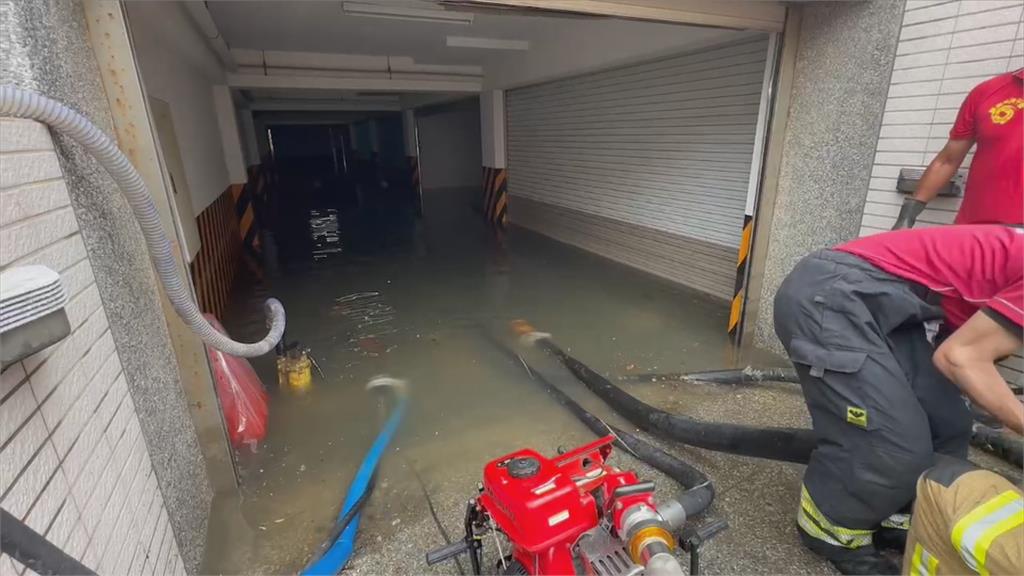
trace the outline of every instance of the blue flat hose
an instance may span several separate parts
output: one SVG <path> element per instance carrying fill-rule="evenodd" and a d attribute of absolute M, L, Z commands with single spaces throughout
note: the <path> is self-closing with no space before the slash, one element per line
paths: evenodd
<path fill-rule="evenodd" d="M 407 399 L 401 394 L 391 414 L 364 458 L 349 487 L 338 519 L 339 523 L 358 502 L 369 487 L 373 476 L 389 444 L 392 440 L 405 415 L 407 407 Z M 353 554 L 361 513 L 357 513 L 327 551 L 314 563 L 303 570 L 302 575 L 333 575 L 342 571 Z"/>

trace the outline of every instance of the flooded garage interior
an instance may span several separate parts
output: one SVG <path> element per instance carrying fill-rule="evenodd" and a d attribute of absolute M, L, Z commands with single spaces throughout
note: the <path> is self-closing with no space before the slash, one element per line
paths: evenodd
<path fill-rule="evenodd" d="M 256 336 L 264 330 L 261 303 L 268 293 L 281 298 L 289 313 L 288 339 L 298 339 L 319 365 L 310 388 L 302 392 L 277 387 L 273 358 L 253 362 L 270 391 L 269 433 L 257 451 L 237 453 L 241 498 L 216 503 L 205 573 L 287 573 L 301 568 L 331 528 L 347 484 L 383 421 L 384 410 L 363 386 L 375 375 L 384 373 L 410 381 L 411 412 L 384 462 L 350 569 L 354 573 L 418 573 L 430 571 L 423 561 L 424 552 L 444 542 L 430 514 L 426 492 L 448 534 L 460 536 L 465 500 L 475 493 L 484 462 L 524 446 L 548 454 L 592 440 L 594 436 L 537 385 L 506 352 L 509 347 L 525 355 L 530 364 L 607 421 L 626 426 L 552 358 L 517 345 L 508 328 L 510 320 L 525 318 L 549 333 L 598 370 L 613 376 L 644 372 L 686 372 L 732 366 L 733 353 L 722 327 L 728 309 L 716 300 L 519 228 L 500 234 L 482 224 L 467 190 L 445 189 L 423 194 L 423 220 L 400 217 L 407 211 L 338 213 L 341 252 L 326 255 L 292 252 L 266 287 L 239 290 L 225 325 L 236 337 Z M 708 570 L 734 573 L 754 569 L 747 561 L 783 571 L 802 561 L 805 572 L 820 572 L 824 565 L 800 549 L 794 537 L 788 547 L 777 544 L 780 531 L 788 531 L 802 467 L 727 456 L 675 446 L 670 449 L 708 472 L 720 487 L 720 498 L 709 516 L 728 516 L 733 528 L 708 547 Z M 704 418 L 763 424 L 804 424 L 808 421 L 798 391 L 781 383 L 761 389 L 637 382 L 630 390 L 655 405 Z M 625 454 L 616 455 L 618 466 L 641 469 L 665 496 L 677 491 L 672 481 Z M 452 563 L 433 567 L 433 573 L 457 573 Z M 765 354 L 763 365 L 782 365 L 780 359 Z M 760 510 L 746 519 L 738 512 L 756 505 Z"/>
<path fill-rule="evenodd" d="M 0 498 L 4 528 L 0 576 L 40 573 L 249 574 L 566 574 L 677 576 L 700 572 L 805 574 L 895 571 L 901 543 L 869 521 L 850 523 L 826 509 L 802 463 L 834 439 L 816 435 L 779 326 L 814 314 L 775 314 L 775 298 L 797 283 L 791 271 L 809 253 L 856 239 L 886 245 L 889 230 L 908 224 L 907 237 L 945 236 L 968 210 L 970 164 L 987 155 L 973 139 L 932 202 L 927 175 L 978 86 L 1020 78 L 1024 47 L 1020 1 L 909 0 L 905 2 L 416 0 L 135 2 L 51 1 L 4 3 L 0 185 L 0 348 Z M 1020 437 L 968 400 L 974 414 L 969 460 L 1021 486 Z M 1024 356 L 1002 344 L 980 367 L 1006 401 L 1002 382 L 1020 399 Z M 860 348 L 826 342 L 794 367 L 853 375 Z M 862 388 L 836 402 L 841 425 L 888 431 Z M 984 122 L 1017 122 L 1007 102 L 977 107 Z M 879 445 L 848 460 L 859 472 L 887 462 Z M 802 536 L 825 542 L 835 568 L 805 548 Z M 819 433 L 827 434 L 811 382 L 803 382 Z M 934 555 L 930 545 L 906 554 L 909 567 Z M 843 428 L 837 440 L 858 444 L 860 431 Z M 857 385 L 893 392 L 870 377 Z"/>

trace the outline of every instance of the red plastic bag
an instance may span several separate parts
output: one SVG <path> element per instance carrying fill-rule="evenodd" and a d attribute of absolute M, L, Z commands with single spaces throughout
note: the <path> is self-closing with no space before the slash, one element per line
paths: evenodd
<path fill-rule="evenodd" d="M 259 377 L 246 359 L 226 354 L 212 347 L 206 346 L 214 376 L 216 389 L 231 444 L 236 448 L 246 446 L 255 451 L 259 442 L 265 438 L 268 413 L 267 395 Z M 221 333 L 227 333 L 215 317 L 210 314 L 204 314 L 205 318 Z"/>

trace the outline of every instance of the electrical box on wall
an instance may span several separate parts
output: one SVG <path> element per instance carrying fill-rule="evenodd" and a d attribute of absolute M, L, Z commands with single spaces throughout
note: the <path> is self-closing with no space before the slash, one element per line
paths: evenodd
<path fill-rule="evenodd" d="M 44 266 L 35 265 L 10 268 L 0 273 L 0 366 L 5 367 L 45 348 L 65 338 L 70 332 L 70 325 L 65 309 L 68 299 L 58 273 Z"/>
<path fill-rule="evenodd" d="M 920 180 L 924 173 L 924 169 L 910 168 L 901 168 L 897 182 L 897 191 L 906 194 L 912 194 L 917 190 Z M 954 177 L 939 190 L 938 195 L 949 197 L 961 197 L 963 194 L 963 185 L 966 172 L 958 172 Z"/>

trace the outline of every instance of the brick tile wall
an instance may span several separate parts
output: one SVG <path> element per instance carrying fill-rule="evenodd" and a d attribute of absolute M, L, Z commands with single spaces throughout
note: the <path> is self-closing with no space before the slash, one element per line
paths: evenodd
<path fill-rule="evenodd" d="M 40 123 L 0 119 L 0 268 L 39 263 L 58 271 L 70 299 L 67 310 L 73 331 L 65 340 L 5 369 L 0 375 L 0 505 L 76 558 L 101 574 L 154 573 L 185 573 L 118 356 L 49 133 Z M 13 576 L 32 572 L 10 557 L 0 555 L 0 574 Z"/>

